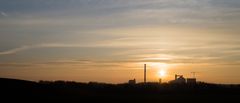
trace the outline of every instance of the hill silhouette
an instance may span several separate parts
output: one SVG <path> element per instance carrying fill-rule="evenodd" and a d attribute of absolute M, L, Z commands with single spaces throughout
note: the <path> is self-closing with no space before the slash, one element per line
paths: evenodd
<path fill-rule="evenodd" d="M 14 79 L 0 78 L 0 83 L 1 99 L 10 102 L 16 101 L 27 102 L 90 102 L 150 102 L 154 102 L 158 103 L 165 102 L 239 102 L 240 94 L 240 85 L 225 85 L 204 83 L 200 82 L 196 84 L 169 84 L 147 83 L 148 84 L 141 83 L 133 85 L 127 84 L 110 84 L 93 82 L 85 83 L 81 83 L 70 81 L 41 81 L 37 82 L 21 80 Z"/>

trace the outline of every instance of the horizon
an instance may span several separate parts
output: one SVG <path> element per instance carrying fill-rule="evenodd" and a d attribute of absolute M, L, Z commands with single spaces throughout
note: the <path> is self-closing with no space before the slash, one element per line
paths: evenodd
<path fill-rule="evenodd" d="M 146 83 L 142 81 L 140 82 L 139 83 L 136 79 L 136 82 L 134 84 L 129 83 L 129 81 L 123 82 L 116 82 L 118 83 L 109 82 L 93 81 L 84 82 L 80 81 L 64 80 L 30 80 L 15 78 L 8 78 L 0 77 L 0 79 L 10 80 L 11 82 L 11 80 L 24 81 L 39 83 L 53 83 L 58 82 L 73 83 L 71 82 L 76 83 L 92 84 L 103 84 L 118 85 L 124 84 L 131 85 L 146 84 L 150 84 L 159 85 L 159 86 L 168 84 L 173 85 L 182 85 L 182 86 L 186 85 L 191 86 L 192 84 L 192 86 L 196 85 L 194 86 L 201 84 L 216 85 L 228 85 L 232 86 L 234 85 L 239 86 L 240 84 L 233 84 L 215 83 L 200 81 L 196 81 L 196 83 L 187 83 L 187 81 L 184 83 L 174 83 L 170 82 L 175 80 L 166 81 L 168 82 L 163 82 L 159 83 L 159 81 L 147 81 Z"/>
<path fill-rule="evenodd" d="M 108 83 L 124 83 L 135 78 L 138 83 L 144 81 L 143 72 L 144 64 L 147 64 L 147 82 L 158 82 L 160 77 L 164 83 L 174 79 L 174 74 L 180 74 L 187 78 L 193 78 L 193 71 L 197 80 L 209 83 L 226 84 L 240 84 L 240 4 L 240 0 L 127 0 L 43 0 L 0 0 L 0 77 L 5 78 L 11 78 L 36 81 L 43 80 L 61 80 L 81 82 L 88 82 L 92 81 Z"/>

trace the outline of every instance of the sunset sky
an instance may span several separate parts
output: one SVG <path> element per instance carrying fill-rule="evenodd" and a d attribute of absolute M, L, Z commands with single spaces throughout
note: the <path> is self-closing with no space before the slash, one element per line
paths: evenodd
<path fill-rule="evenodd" d="M 187 77 L 192 77 L 191 72 L 196 72 L 197 80 L 206 82 L 217 83 L 240 83 L 240 0 L 0 0 L 0 77 L 33 80 L 72 80 L 82 82 L 94 81 L 112 83 L 122 83 L 135 78 L 139 82 L 143 82 L 143 65 L 147 63 L 148 75 L 148 81 L 157 82 L 159 77 L 158 75 L 161 70 L 165 71 L 166 75 L 162 77 L 164 82 L 174 79 L 174 74 L 181 74 Z"/>

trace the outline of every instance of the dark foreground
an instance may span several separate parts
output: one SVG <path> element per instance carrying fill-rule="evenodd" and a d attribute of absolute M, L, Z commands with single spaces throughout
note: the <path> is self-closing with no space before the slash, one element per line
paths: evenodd
<path fill-rule="evenodd" d="M 113 103 L 120 102 L 122 103 L 127 102 L 137 103 L 141 102 L 150 103 L 154 102 L 158 103 L 179 102 L 189 102 L 193 103 L 198 102 L 211 102 L 218 103 L 216 102 L 235 103 L 240 103 L 240 85 L 223 85 L 200 83 L 194 85 L 182 84 L 184 85 L 168 84 L 162 84 L 160 85 L 155 83 L 141 84 L 132 85 L 126 84 L 119 84 L 115 85 L 111 84 L 95 83 L 86 83 L 66 82 L 62 81 L 48 82 L 45 81 L 39 82 L 24 81 L 22 80 L 8 79 L 0 78 L 0 85 L 1 101 L 11 102 L 15 101 L 20 102 L 33 102 L 31 103 L 40 102 L 44 103 L 53 102 L 73 102 L 77 103 L 81 102 L 85 103 L 94 102 L 94 103 L 101 102 L 109 102 Z"/>

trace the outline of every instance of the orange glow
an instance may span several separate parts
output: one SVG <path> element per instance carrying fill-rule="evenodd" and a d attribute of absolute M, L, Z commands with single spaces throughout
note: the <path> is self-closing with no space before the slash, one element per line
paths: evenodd
<path fill-rule="evenodd" d="M 162 78 L 166 76 L 166 71 L 162 69 L 163 70 L 158 71 L 158 75 L 161 79 Z"/>

